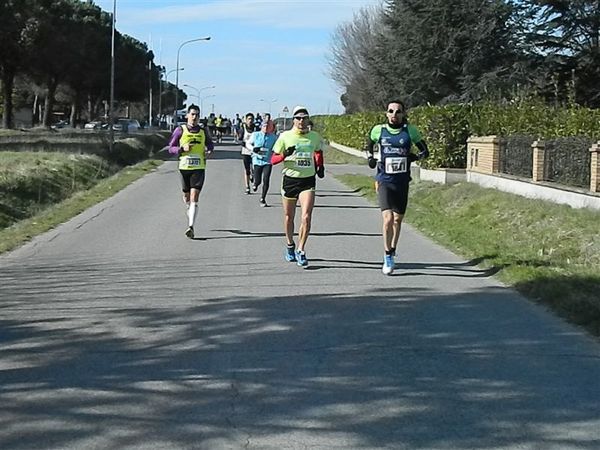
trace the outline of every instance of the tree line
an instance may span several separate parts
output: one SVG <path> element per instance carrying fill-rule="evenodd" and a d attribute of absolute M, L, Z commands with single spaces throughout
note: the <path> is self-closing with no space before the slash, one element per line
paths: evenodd
<path fill-rule="evenodd" d="M 386 0 L 378 7 L 362 8 L 351 20 L 338 26 L 330 39 L 329 75 L 342 89 L 341 101 L 348 113 L 380 109 L 392 98 L 404 99 L 410 106 L 487 100 L 505 101 L 528 96 L 559 104 L 581 105 L 593 108 L 600 107 L 600 0 Z"/>
<path fill-rule="evenodd" d="M 36 111 L 43 111 L 40 125 L 51 126 L 52 114 L 57 99 L 63 104 L 70 105 L 69 118 L 72 125 L 79 121 L 92 119 L 104 113 L 106 102 L 110 97 L 112 21 L 112 14 L 103 11 L 90 0 L 1 0 L 0 5 L 0 77 L 2 104 L 2 125 L 5 129 L 14 127 L 14 107 L 27 106 L 32 108 L 33 117 L 37 117 Z M 164 68 L 153 63 L 154 56 L 145 43 L 115 30 L 115 85 L 114 97 L 117 102 L 137 102 L 147 100 L 150 85 L 156 94 Z M 185 95 L 180 91 L 180 99 Z"/>

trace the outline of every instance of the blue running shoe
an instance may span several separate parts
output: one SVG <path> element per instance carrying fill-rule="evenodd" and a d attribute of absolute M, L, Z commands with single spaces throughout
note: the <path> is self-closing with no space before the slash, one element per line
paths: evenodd
<path fill-rule="evenodd" d="M 382 267 L 382 271 L 384 275 L 389 275 L 393 273 L 395 264 L 393 255 L 385 255 L 384 258 L 384 262 Z"/>
<path fill-rule="evenodd" d="M 291 262 L 296 262 L 295 246 L 287 246 L 284 256 L 286 261 Z"/>
<path fill-rule="evenodd" d="M 298 266 L 305 267 L 308 265 L 308 262 L 304 251 L 296 251 L 295 255 L 296 261 Z"/>

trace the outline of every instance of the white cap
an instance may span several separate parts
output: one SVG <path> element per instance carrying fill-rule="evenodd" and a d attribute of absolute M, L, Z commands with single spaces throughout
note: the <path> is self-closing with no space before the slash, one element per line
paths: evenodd
<path fill-rule="evenodd" d="M 298 116 L 302 117 L 305 116 L 309 116 L 309 114 L 307 108 L 304 106 L 295 106 L 293 109 L 292 116 L 296 117 Z"/>

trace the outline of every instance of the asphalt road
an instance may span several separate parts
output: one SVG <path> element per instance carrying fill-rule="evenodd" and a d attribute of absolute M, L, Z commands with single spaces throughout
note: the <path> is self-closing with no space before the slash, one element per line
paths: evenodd
<path fill-rule="evenodd" d="M 222 145 L 209 165 L 198 214 L 197 240 L 185 238 L 186 218 L 180 195 L 175 162 L 169 162 L 108 200 L 14 252 L 0 257 L 0 449 L 185 449 L 600 449 L 600 344 L 499 284 L 473 261 L 465 261 L 404 226 L 395 276 L 381 275 L 380 211 L 330 176 L 353 168 L 328 166 L 328 176 L 319 182 L 312 234 L 307 249 L 310 266 L 304 270 L 283 260 L 282 212 L 278 193 L 280 166 L 275 167 L 268 208 L 260 208 L 257 195 L 243 195 L 242 166 L 237 147 Z"/>

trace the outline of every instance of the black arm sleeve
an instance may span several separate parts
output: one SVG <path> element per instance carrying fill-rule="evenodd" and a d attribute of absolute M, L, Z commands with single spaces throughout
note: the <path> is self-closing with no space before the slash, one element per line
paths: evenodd
<path fill-rule="evenodd" d="M 429 155 L 429 151 L 426 142 L 422 140 L 414 144 L 419 149 L 418 158 L 420 160 L 428 157 Z"/>
<path fill-rule="evenodd" d="M 372 141 L 369 134 L 365 139 L 363 147 L 363 150 L 367 152 L 371 155 L 373 155 L 374 151 L 375 142 Z"/>

